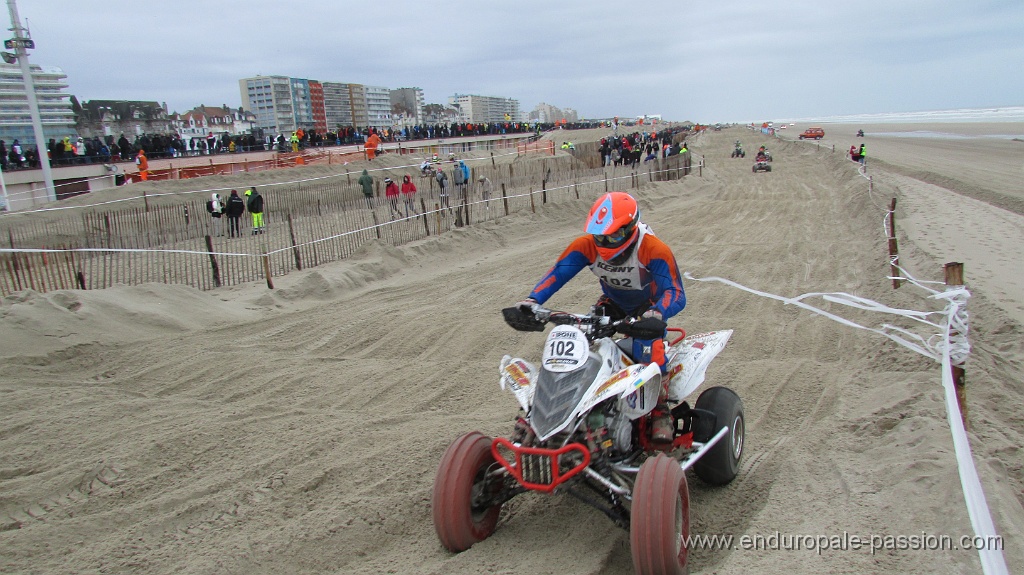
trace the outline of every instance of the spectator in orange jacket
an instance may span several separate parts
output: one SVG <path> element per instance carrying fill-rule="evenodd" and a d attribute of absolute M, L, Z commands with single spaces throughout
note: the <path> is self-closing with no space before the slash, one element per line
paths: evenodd
<path fill-rule="evenodd" d="M 148 161 L 144 150 L 140 149 L 136 157 L 136 163 L 138 167 L 140 178 L 143 182 L 148 180 Z"/>
<path fill-rule="evenodd" d="M 376 150 L 380 143 L 380 138 L 374 130 L 367 139 L 364 146 L 368 160 L 373 160 L 376 154 Z"/>

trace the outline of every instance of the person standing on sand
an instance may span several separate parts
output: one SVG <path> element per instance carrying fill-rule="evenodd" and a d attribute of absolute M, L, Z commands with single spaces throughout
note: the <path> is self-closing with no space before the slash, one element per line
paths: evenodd
<path fill-rule="evenodd" d="M 138 167 L 140 179 L 143 181 L 148 181 L 148 160 L 145 153 L 145 150 L 140 148 L 136 157 L 136 164 Z"/>
<path fill-rule="evenodd" d="M 245 194 L 248 198 L 247 207 L 252 216 L 253 226 L 252 235 L 264 233 L 264 200 L 254 186 L 245 191 Z"/>
<path fill-rule="evenodd" d="M 222 220 L 222 216 L 224 212 L 224 207 L 219 194 L 213 193 L 210 200 L 207 202 L 206 207 L 212 218 L 212 236 L 221 236 L 222 234 L 221 226 Z"/>
<path fill-rule="evenodd" d="M 240 237 L 240 219 L 246 208 L 244 200 L 238 195 L 237 190 L 232 190 L 227 202 L 226 211 L 229 223 L 229 237 Z"/>
<path fill-rule="evenodd" d="M 448 179 L 442 167 L 438 166 L 436 172 L 435 179 L 437 180 L 439 187 L 439 195 L 440 205 L 442 209 L 447 208 L 451 211 L 450 207 L 448 189 Z"/>
<path fill-rule="evenodd" d="M 373 194 L 374 194 L 373 185 L 373 178 L 369 175 L 367 170 L 365 168 L 358 180 L 358 184 L 362 187 L 362 191 L 367 204 L 368 209 L 374 209 Z"/>
<path fill-rule="evenodd" d="M 486 204 L 489 202 L 492 189 L 492 184 L 490 180 L 485 176 L 481 175 L 478 179 L 480 185 L 481 195 L 482 199 L 485 201 L 485 205 L 489 210 L 489 205 Z"/>
<path fill-rule="evenodd" d="M 391 211 L 391 218 L 394 219 L 396 214 L 400 218 L 402 217 L 401 212 L 399 209 L 399 201 L 400 191 L 398 185 L 390 178 L 385 178 L 385 196 L 389 203 Z"/>
<path fill-rule="evenodd" d="M 416 214 L 414 199 L 417 189 L 409 174 L 403 176 L 403 183 L 401 187 L 401 192 L 404 198 L 405 214 L 407 218 L 412 214 Z"/>
<path fill-rule="evenodd" d="M 377 134 L 374 128 L 365 143 L 364 146 L 367 159 L 372 161 L 375 157 L 377 149 L 381 142 L 380 138 Z"/>
<path fill-rule="evenodd" d="M 862 165 L 866 167 L 866 155 L 865 144 L 862 143 L 858 151 L 859 161 Z"/>

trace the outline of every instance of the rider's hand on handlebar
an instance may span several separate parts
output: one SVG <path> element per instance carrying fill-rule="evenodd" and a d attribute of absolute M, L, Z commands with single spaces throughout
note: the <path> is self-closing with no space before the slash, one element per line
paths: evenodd
<path fill-rule="evenodd" d="M 642 318 L 655 318 L 659 320 L 664 320 L 661 312 L 655 309 L 650 309 L 642 314 Z"/>
<path fill-rule="evenodd" d="M 522 301 L 516 303 L 514 307 L 518 308 L 525 313 L 529 313 L 533 314 L 540 307 L 537 301 L 532 298 L 527 298 Z"/>

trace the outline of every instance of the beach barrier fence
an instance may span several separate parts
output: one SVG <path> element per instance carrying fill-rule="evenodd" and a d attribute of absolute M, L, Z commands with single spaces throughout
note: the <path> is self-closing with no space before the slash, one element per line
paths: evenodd
<path fill-rule="evenodd" d="M 379 240 L 395 246 L 525 210 L 536 210 L 537 204 L 593 197 L 615 188 L 637 188 L 648 182 L 680 178 L 689 171 L 689 155 L 659 159 L 632 170 L 626 167 L 589 169 L 567 153 L 498 165 L 493 154 L 469 160 L 471 176 L 463 191 L 455 187 L 450 176 L 448 198 L 442 197 L 434 178 L 414 177 L 418 190 L 412 213 L 400 197 L 394 208 L 382 192 L 384 176 L 399 181 L 404 173 L 419 169 L 412 165 L 374 169 L 375 194 L 368 204 L 353 172 L 259 186 L 266 205 L 264 233 L 254 234 L 249 214 L 240 218 L 240 237 L 230 237 L 228 218 L 212 219 L 204 207 L 212 189 L 170 194 L 143 194 L 131 206 L 110 208 L 102 202 L 33 220 L 26 211 L 0 221 L 8 248 L 0 248 L 0 294 L 7 295 L 25 289 L 46 292 L 63 289 L 101 289 L 118 285 L 137 285 L 150 282 L 186 284 L 204 290 L 262 280 L 350 257 L 365 243 Z M 479 177 L 490 179 L 491 193 L 484 199 Z M 455 164 L 442 164 L 448 172 Z"/>

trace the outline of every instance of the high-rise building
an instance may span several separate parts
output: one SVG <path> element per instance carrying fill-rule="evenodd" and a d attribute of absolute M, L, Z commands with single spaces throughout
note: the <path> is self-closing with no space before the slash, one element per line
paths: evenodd
<path fill-rule="evenodd" d="M 289 134 L 297 129 L 297 123 L 295 115 L 290 78 L 283 76 L 258 76 L 254 78 L 247 78 L 239 80 L 242 107 L 256 115 L 258 127 L 262 128 L 268 135 L 279 134 Z"/>
<path fill-rule="evenodd" d="M 333 130 L 341 126 L 354 126 L 350 89 L 348 84 L 336 82 L 322 82 L 325 120 L 329 130 Z"/>
<path fill-rule="evenodd" d="M 374 127 L 382 128 L 392 126 L 392 110 L 390 94 L 390 89 L 378 86 L 364 86 L 364 91 L 366 100 L 368 125 Z"/>
<path fill-rule="evenodd" d="M 68 86 L 64 72 L 58 67 L 31 65 L 30 70 L 33 80 L 44 137 L 57 139 L 76 135 L 74 115 L 70 101 L 70 94 L 63 92 Z M 29 104 L 20 65 L 0 64 L 0 139 L 5 140 L 9 149 L 15 138 L 23 147 L 36 145 Z"/>
<path fill-rule="evenodd" d="M 405 125 L 416 125 L 424 123 L 423 110 L 425 104 L 425 100 L 422 89 L 414 87 L 412 88 L 401 88 L 390 91 L 390 99 L 393 110 L 399 110 L 404 115 L 403 120 Z"/>
<path fill-rule="evenodd" d="M 475 123 L 482 122 L 521 121 L 518 99 L 473 95 L 456 94 L 449 97 L 449 105 L 459 111 L 459 122 Z"/>

